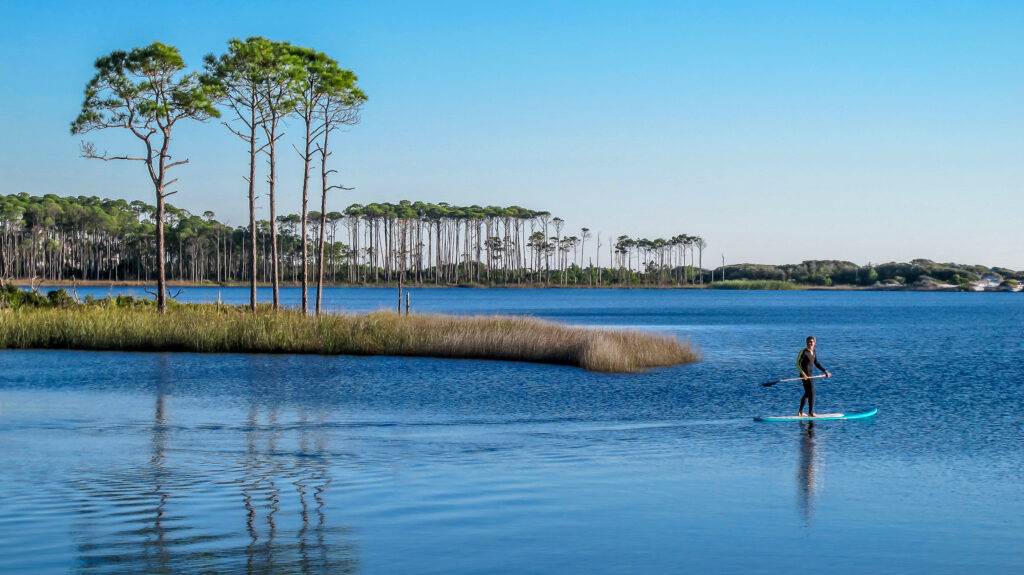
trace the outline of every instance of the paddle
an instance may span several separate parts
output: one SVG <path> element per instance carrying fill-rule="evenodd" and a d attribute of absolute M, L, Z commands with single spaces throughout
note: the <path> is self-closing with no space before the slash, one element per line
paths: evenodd
<path fill-rule="evenodd" d="M 805 379 L 806 378 L 800 378 L 781 379 L 760 384 L 765 387 L 769 387 L 781 382 L 794 381 Z M 812 379 L 828 377 L 825 375 L 816 375 L 809 378 Z"/>

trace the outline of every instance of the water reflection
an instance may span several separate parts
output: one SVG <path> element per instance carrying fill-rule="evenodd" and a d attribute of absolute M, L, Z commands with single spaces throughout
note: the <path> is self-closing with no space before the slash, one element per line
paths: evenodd
<path fill-rule="evenodd" d="M 810 421 L 800 422 L 801 428 L 800 434 L 799 459 L 797 473 L 798 506 L 801 517 L 806 521 L 810 521 L 814 514 L 814 499 L 816 492 L 820 490 L 821 484 L 820 472 L 822 464 L 818 453 L 820 438 L 815 436 L 815 421 Z"/>
<path fill-rule="evenodd" d="M 167 572 L 170 567 L 168 549 L 164 524 L 164 515 L 166 510 L 168 495 L 163 486 L 165 479 L 168 475 L 166 456 L 167 441 L 166 408 L 170 373 L 167 355 L 160 355 L 159 360 L 158 376 L 156 380 L 155 405 L 151 444 L 152 452 L 149 464 L 155 486 L 154 494 L 157 499 L 156 511 L 153 523 L 153 530 L 156 540 L 155 547 L 157 551 L 156 559 L 161 572 Z"/>
<path fill-rule="evenodd" d="M 165 356 L 153 367 L 154 403 L 151 422 L 137 429 L 148 446 L 145 458 L 136 465 L 118 468 L 82 469 L 71 481 L 72 491 L 79 499 L 72 535 L 77 541 L 79 573 L 176 573 L 205 571 L 259 573 L 351 573 L 359 568 L 355 547 L 345 539 L 349 529 L 330 525 L 328 498 L 331 481 L 329 439 L 324 432 L 325 414 L 303 409 L 293 417 L 279 407 L 260 407 L 253 401 L 243 422 L 218 424 L 222 438 L 190 427 L 184 416 L 175 421 L 173 396 L 174 374 Z M 197 432 L 210 440 L 198 446 L 192 443 Z M 242 451 L 229 446 L 238 440 L 245 442 Z"/>

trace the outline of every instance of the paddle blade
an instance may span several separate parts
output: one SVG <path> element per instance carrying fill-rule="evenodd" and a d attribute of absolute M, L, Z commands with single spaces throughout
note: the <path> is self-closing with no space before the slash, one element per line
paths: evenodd
<path fill-rule="evenodd" d="M 778 379 L 777 381 L 773 381 L 764 383 L 761 385 L 765 387 L 770 387 L 776 384 L 777 383 L 779 383 Z"/>

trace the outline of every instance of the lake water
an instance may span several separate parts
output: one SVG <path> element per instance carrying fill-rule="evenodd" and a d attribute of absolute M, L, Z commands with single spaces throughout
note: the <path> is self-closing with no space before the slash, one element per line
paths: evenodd
<path fill-rule="evenodd" d="M 1024 294 L 992 293 L 782 292 L 414 289 L 413 309 L 420 312 L 525 314 L 583 325 L 624 327 L 672 333 L 704 350 L 704 362 L 632 375 L 597 374 L 562 366 L 408 358 L 0 351 L 0 573 L 665 573 L 863 573 L 1019 573 L 1024 571 Z M 878 406 L 874 420 L 756 424 L 753 415 L 795 413 L 801 392 L 799 381 L 763 388 L 763 381 L 793 376 L 795 357 L 807 335 L 816 335 L 820 360 L 836 377 L 818 382 L 818 413 Z M 328 309 L 373 310 L 397 305 L 396 289 L 327 289 Z M 216 301 L 218 289 L 196 288 L 180 293 L 181 301 Z M 225 302 L 245 303 L 248 291 L 219 289 Z M 285 303 L 298 303 L 298 289 L 283 289 Z"/>

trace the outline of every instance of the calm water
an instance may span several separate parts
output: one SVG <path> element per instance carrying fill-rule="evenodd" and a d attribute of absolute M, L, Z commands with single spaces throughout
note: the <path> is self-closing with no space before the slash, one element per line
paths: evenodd
<path fill-rule="evenodd" d="M 622 326 L 667 332 L 692 341 L 707 357 L 699 364 L 635 375 L 601 375 L 566 367 L 426 359 L 14 351 L 0 351 L 0 573 L 114 573 L 499 573 L 749 572 L 1014 573 L 1024 572 L 1024 339 L 1024 294 L 829 292 L 745 292 L 414 289 L 413 308 L 421 312 L 518 313 L 593 326 Z M 797 381 L 763 389 L 762 381 L 792 376 L 796 355 L 808 334 L 817 335 L 820 360 L 836 377 L 818 384 L 818 412 L 879 406 L 876 420 L 800 423 L 754 423 L 752 415 L 795 412 L 801 391 Z M 395 289 L 334 289 L 327 292 L 329 309 L 372 310 L 397 304 Z M 189 289 L 178 299 L 215 302 L 218 289 Z M 222 289 L 223 301 L 243 303 L 246 289 Z M 297 303 L 299 292 L 283 289 L 285 303 Z"/>

